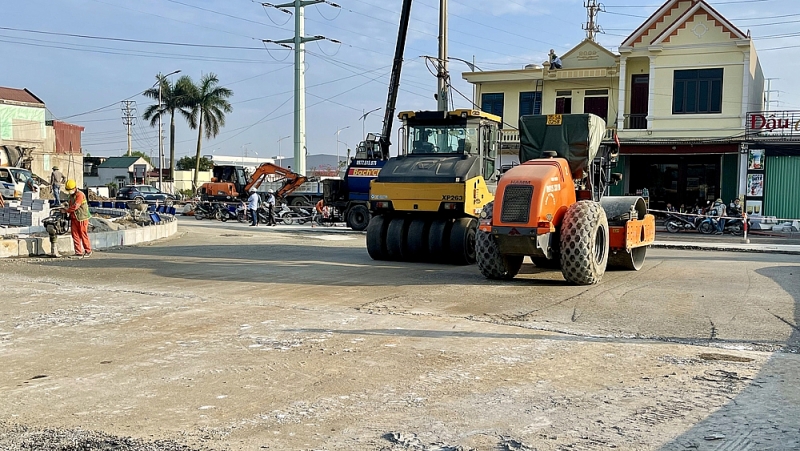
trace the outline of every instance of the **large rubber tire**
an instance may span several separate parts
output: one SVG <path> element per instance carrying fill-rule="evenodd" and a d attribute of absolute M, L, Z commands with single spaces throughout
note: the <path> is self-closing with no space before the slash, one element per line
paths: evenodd
<path fill-rule="evenodd" d="M 524 257 L 522 256 L 504 256 L 500 254 L 499 247 L 496 242 L 495 238 L 492 234 L 478 230 L 476 234 L 476 248 L 477 262 L 479 269 L 484 276 L 489 279 L 499 280 L 506 280 L 513 279 L 518 273 L 521 267 Z"/>
<path fill-rule="evenodd" d="M 406 252 L 407 221 L 403 218 L 393 218 L 389 223 L 386 234 L 386 247 L 388 258 L 389 260 L 398 261 L 404 261 Z"/>
<path fill-rule="evenodd" d="M 665 222 L 665 224 L 666 230 L 670 233 L 675 233 L 679 232 L 682 228 L 678 222 L 673 220 L 669 220 Z"/>
<path fill-rule="evenodd" d="M 411 221 L 408 227 L 406 246 L 406 256 L 409 261 L 418 261 L 426 259 L 428 254 L 428 238 L 430 226 L 430 221 L 418 218 Z"/>
<path fill-rule="evenodd" d="M 615 254 L 609 256 L 608 265 L 610 267 L 636 271 L 640 270 L 644 263 L 647 249 L 646 245 L 641 247 L 633 248 L 630 253 L 624 251 L 620 251 Z"/>
<path fill-rule="evenodd" d="M 379 215 L 372 218 L 367 228 L 367 249 L 371 258 L 375 260 L 386 260 L 388 257 L 388 252 L 386 246 L 386 242 L 388 223 L 382 215 Z"/>
<path fill-rule="evenodd" d="M 579 201 L 569 207 L 562 221 L 561 238 L 561 263 L 563 276 L 570 283 L 578 285 L 589 285 L 598 283 L 605 272 L 609 255 L 609 231 L 607 219 L 605 212 L 599 203 L 591 201 Z"/>
<path fill-rule="evenodd" d="M 698 226 L 698 230 L 700 233 L 707 234 L 711 234 L 715 232 L 715 228 L 711 221 L 704 221 Z"/>
<path fill-rule="evenodd" d="M 292 198 L 290 202 L 290 206 L 311 206 L 313 205 L 311 201 L 307 198 L 303 196 L 297 196 Z"/>
<path fill-rule="evenodd" d="M 348 227 L 356 231 L 362 231 L 366 229 L 370 221 L 371 215 L 369 211 L 365 205 L 355 205 L 348 212 L 346 220 Z"/>
<path fill-rule="evenodd" d="M 428 238 L 428 255 L 425 261 L 432 262 L 446 262 L 447 260 L 449 239 L 449 232 L 451 223 L 449 220 L 441 219 L 437 219 L 432 221 L 429 231 Z"/>
<path fill-rule="evenodd" d="M 201 220 L 205 218 L 206 216 L 206 214 L 197 210 L 194 211 L 194 216 L 196 220 Z"/>
<path fill-rule="evenodd" d="M 473 218 L 459 218 L 454 221 L 450 232 L 449 247 L 451 263 L 458 265 L 469 265 L 475 263 L 476 257 L 475 245 L 478 222 Z"/>

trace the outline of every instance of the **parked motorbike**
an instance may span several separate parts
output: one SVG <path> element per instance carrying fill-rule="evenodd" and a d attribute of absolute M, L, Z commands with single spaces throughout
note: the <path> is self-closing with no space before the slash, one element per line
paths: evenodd
<path fill-rule="evenodd" d="M 214 207 L 211 202 L 199 202 L 195 204 L 194 210 L 194 215 L 195 219 L 200 220 L 210 217 L 213 217 Z"/>
<path fill-rule="evenodd" d="M 667 231 L 671 233 L 676 233 L 682 231 L 693 230 L 697 230 L 702 218 L 698 216 L 689 216 L 673 212 L 668 214 L 664 224 Z"/>
<path fill-rule="evenodd" d="M 742 236 L 744 233 L 743 221 L 737 217 L 733 219 L 726 219 L 725 224 L 723 229 L 723 233 L 727 232 L 737 236 Z M 699 224 L 698 229 L 702 234 L 711 234 L 717 231 L 719 220 L 715 217 L 707 217 Z"/>

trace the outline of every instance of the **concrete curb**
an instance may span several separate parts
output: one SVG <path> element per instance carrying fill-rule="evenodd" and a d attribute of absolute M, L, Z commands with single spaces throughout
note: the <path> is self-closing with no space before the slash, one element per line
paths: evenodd
<path fill-rule="evenodd" d="M 93 232 L 89 234 L 93 251 L 140 244 L 166 238 L 176 234 L 178 227 L 178 221 L 174 219 L 168 219 L 161 223 L 138 228 L 103 232 Z M 49 237 L 29 237 L 13 239 L 0 240 L 0 258 L 41 256 L 50 254 L 52 250 L 50 244 Z M 58 236 L 57 243 L 59 251 L 62 255 L 73 255 L 74 253 L 71 235 Z"/>
<path fill-rule="evenodd" d="M 800 246 L 794 245 L 770 245 L 748 244 L 731 244 L 695 243 L 677 242 L 673 243 L 665 242 L 657 242 L 650 246 L 654 248 L 669 249 L 692 250 L 726 252 L 766 253 L 773 254 L 800 255 Z"/>

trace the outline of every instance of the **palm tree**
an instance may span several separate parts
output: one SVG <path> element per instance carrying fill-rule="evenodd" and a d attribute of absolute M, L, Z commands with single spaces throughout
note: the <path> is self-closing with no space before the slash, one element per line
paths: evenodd
<path fill-rule="evenodd" d="M 195 86 L 191 104 L 192 111 L 188 117 L 190 127 L 198 130 L 198 136 L 196 152 L 196 164 L 193 182 L 193 187 L 197 189 L 202 139 L 205 134 L 207 140 L 219 135 L 220 128 L 225 125 L 225 114 L 232 112 L 232 106 L 226 99 L 233 95 L 233 91 L 227 88 L 218 86 L 219 80 L 215 74 L 209 73 L 202 77 L 199 84 Z"/>
<path fill-rule="evenodd" d="M 159 73 L 156 77 L 161 83 L 161 104 L 150 105 L 145 111 L 143 115 L 144 120 L 149 120 L 152 127 L 156 127 L 160 116 L 164 114 L 170 114 L 170 180 L 174 181 L 175 159 L 175 114 L 177 110 L 184 115 L 188 120 L 191 110 L 190 101 L 194 86 L 190 77 L 186 76 L 180 77 L 174 84 Z M 159 91 L 158 87 L 152 87 L 143 93 L 144 96 L 149 97 L 157 101 L 159 97 Z"/>

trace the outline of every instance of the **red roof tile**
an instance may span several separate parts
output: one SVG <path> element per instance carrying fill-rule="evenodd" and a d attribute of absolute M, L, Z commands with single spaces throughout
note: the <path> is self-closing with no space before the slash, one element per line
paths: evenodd
<path fill-rule="evenodd" d="M 0 87 L 0 100 L 4 100 L 16 102 L 40 104 L 44 106 L 44 102 L 27 89 L 19 89 L 3 87 Z"/>

